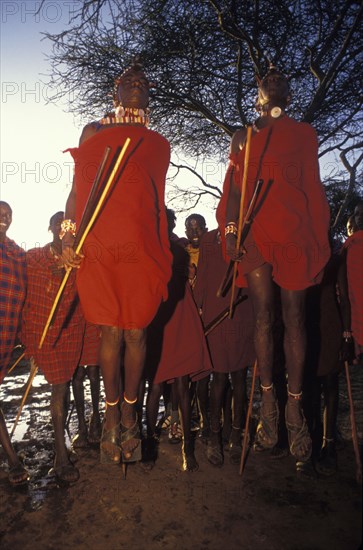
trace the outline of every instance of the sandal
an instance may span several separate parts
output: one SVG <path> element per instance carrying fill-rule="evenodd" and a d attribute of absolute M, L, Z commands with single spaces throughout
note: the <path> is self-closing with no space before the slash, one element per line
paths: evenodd
<path fill-rule="evenodd" d="M 176 423 L 171 424 L 169 431 L 168 438 L 169 443 L 173 444 L 177 444 L 181 442 L 183 437 L 182 431 L 181 427 L 179 423 L 175 422 Z"/>
<path fill-rule="evenodd" d="M 100 460 L 101 464 L 118 464 L 121 458 L 120 441 L 120 423 L 119 423 L 109 430 L 105 430 L 105 423 L 103 426 L 100 444 Z"/>
<path fill-rule="evenodd" d="M 294 394 L 289 393 L 288 401 L 285 410 L 285 422 L 288 433 L 288 437 L 290 452 L 299 462 L 306 462 L 310 459 L 312 452 L 312 443 L 309 431 L 301 405 L 301 393 L 296 398 Z M 293 410 L 294 416 L 294 421 L 289 421 L 289 410 L 291 416 L 291 410 Z"/>
<path fill-rule="evenodd" d="M 223 465 L 224 460 L 221 447 L 220 436 L 220 432 L 214 432 L 211 429 L 211 435 L 212 435 L 211 439 L 207 442 L 207 450 L 206 452 L 208 461 L 214 466 L 219 467 Z M 217 441 L 213 435 L 218 437 Z"/>
<path fill-rule="evenodd" d="M 167 415 L 162 421 L 161 426 L 161 430 L 166 430 L 170 428 L 171 424 L 171 415 Z"/>
<path fill-rule="evenodd" d="M 257 426 L 253 448 L 254 451 L 259 452 L 272 449 L 277 444 L 278 440 L 279 407 L 275 396 L 273 401 L 264 401 L 263 396 L 260 409 L 260 418 Z"/>
<path fill-rule="evenodd" d="M 136 416 L 135 423 L 131 427 L 127 427 L 123 425 L 121 419 L 121 454 L 122 462 L 125 463 L 140 461 L 142 458 L 141 439 L 140 428 L 138 420 L 138 415 L 136 412 Z M 128 450 L 123 447 L 123 445 L 132 440 L 137 442 L 134 448 Z M 122 403 L 121 409 L 124 404 Z"/>
<path fill-rule="evenodd" d="M 199 465 L 195 457 L 194 450 L 193 441 L 184 441 L 182 448 L 182 457 L 183 461 L 182 466 L 182 470 L 192 472 L 199 470 Z"/>
<path fill-rule="evenodd" d="M 30 476 L 28 472 L 20 462 L 18 464 L 14 466 L 9 469 L 8 478 L 10 483 L 13 487 L 25 485 L 28 481 L 30 478 Z"/>
<path fill-rule="evenodd" d="M 229 454 L 229 460 L 231 464 L 239 464 L 240 462 L 242 451 L 242 442 L 244 438 L 244 431 L 239 428 L 232 426 L 232 430 L 227 447 Z M 247 446 L 249 442 L 249 437 L 247 437 Z"/>
<path fill-rule="evenodd" d="M 52 468 L 58 482 L 63 483 L 74 483 L 78 480 L 80 476 L 79 471 L 73 464 L 70 463 L 68 464 Z"/>

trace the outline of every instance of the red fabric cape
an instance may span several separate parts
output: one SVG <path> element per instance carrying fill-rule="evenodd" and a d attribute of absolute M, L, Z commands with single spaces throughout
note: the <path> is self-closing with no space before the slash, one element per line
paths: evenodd
<path fill-rule="evenodd" d="M 140 126 L 121 125 L 100 130 L 78 148 L 70 150 L 75 161 L 75 171 L 77 222 L 79 224 L 96 172 L 107 146 L 111 146 L 113 155 L 119 145 L 123 145 L 127 137 L 132 140 L 125 158 L 138 142 L 142 140 L 109 194 L 102 210 L 86 240 L 83 251 L 86 257 L 77 273 L 78 291 L 86 319 L 93 324 L 115 326 L 126 329 L 145 328 L 152 320 L 162 300 L 167 298 L 167 283 L 171 275 L 171 262 L 164 199 L 165 179 L 170 157 L 169 143 L 157 133 Z"/>
<path fill-rule="evenodd" d="M 26 301 L 23 309 L 21 337 L 26 349 L 26 357 L 30 358 L 32 356 L 50 384 L 64 383 L 70 380 L 79 362 L 82 346 L 82 340 L 84 332 L 84 321 L 76 290 L 74 269 L 71 273 L 64 290 L 53 321 L 46 335 L 42 348 L 38 349 L 40 339 L 60 285 L 62 277 L 56 276 L 50 271 L 54 263 L 49 244 L 44 247 L 31 249 L 26 253 L 28 283 Z"/>
<path fill-rule="evenodd" d="M 259 208 L 252 225 L 253 238 L 265 261 L 273 266 L 273 279 L 280 287 L 291 290 L 301 290 L 319 282 L 322 276 L 322 271 L 330 256 L 328 233 L 330 218 L 329 208 L 322 183 L 319 176 L 318 155 L 318 144 L 315 130 L 308 124 L 295 121 L 286 116 L 275 122 L 268 147 L 264 156 L 259 177 L 264 180 L 260 201 L 270 179 L 272 184 Z M 232 165 L 235 167 L 233 184 L 241 187 L 244 167 L 244 148 L 233 157 L 225 178 L 223 192 L 217 211 L 217 220 L 223 236 L 226 223 L 232 220 L 226 220 L 226 208 L 231 182 Z M 246 195 L 245 210 L 252 196 L 257 176 L 259 161 L 266 143 L 268 131 L 266 127 L 252 137 Z M 240 286 L 248 286 L 245 279 L 240 273 L 236 283 Z"/>
<path fill-rule="evenodd" d="M 217 372 L 224 373 L 233 372 L 252 365 L 255 361 L 254 338 L 254 329 L 255 321 L 251 301 L 245 289 L 246 299 L 237 306 L 232 319 L 226 318 L 207 336 L 207 340 L 214 369 Z M 215 320 L 220 313 L 230 306 L 230 289 L 224 297 L 216 297 L 217 291 L 224 277 L 226 270 L 226 265 L 223 259 L 221 247 L 217 238 L 217 230 L 212 230 L 203 235 L 199 250 L 198 273 L 193 293 L 197 306 L 202 309 L 202 319 L 205 326 Z"/>
<path fill-rule="evenodd" d="M 12 351 L 15 344 L 18 333 L 20 317 L 26 293 L 26 268 L 25 251 L 12 240 L 5 236 L 4 242 L 0 244 L 0 286 L 1 290 L 0 313 L 0 384 L 6 374 Z"/>
<path fill-rule="evenodd" d="M 169 284 L 169 299 L 161 305 L 157 314 L 148 328 L 147 352 L 145 376 L 148 380 L 158 383 L 166 381 L 171 382 L 176 378 L 187 375 L 194 381 L 204 377 L 210 373 L 212 369 L 210 358 L 201 320 L 195 303 L 190 285 L 187 279 L 187 271 L 189 260 L 189 255 L 183 247 L 176 243 L 172 242 L 171 247 L 174 257 L 173 274 Z"/>
<path fill-rule="evenodd" d="M 363 346 L 363 230 L 359 230 L 352 234 L 345 242 L 342 249 L 347 251 L 347 267 L 348 287 L 349 297 L 351 305 L 352 329 L 354 339 L 359 345 Z"/>

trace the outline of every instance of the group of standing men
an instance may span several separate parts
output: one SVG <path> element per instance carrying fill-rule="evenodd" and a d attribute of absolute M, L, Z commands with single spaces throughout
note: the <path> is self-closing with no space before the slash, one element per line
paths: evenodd
<path fill-rule="evenodd" d="M 170 322 L 181 325 L 190 303 L 190 287 L 194 287 L 196 273 L 186 272 L 181 253 L 174 247 L 164 201 L 165 180 L 170 158 L 170 146 L 165 138 L 148 128 L 149 83 L 141 66 L 136 63 L 122 74 L 116 82 L 114 93 L 115 111 L 83 128 L 78 148 L 70 149 L 75 165 L 74 181 L 64 210 L 51 218 L 53 244 L 28 255 L 28 274 L 49 256 L 58 275 L 72 269 L 71 276 L 57 311 L 55 323 L 45 341 L 54 348 L 63 337 L 82 342 L 75 333 L 82 328 L 74 310 L 78 307 L 88 323 L 100 327 L 99 359 L 105 392 L 106 407 L 100 443 L 101 462 L 107 464 L 141 460 L 140 389 L 148 356 L 148 330 L 172 295 L 175 275 L 184 290 L 174 304 L 174 310 L 182 304 L 178 316 L 164 307 L 164 328 Z M 218 228 L 211 237 L 209 251 L 217 244 L 227 263 L 232 260 L 238 264 L 237 287 L 248 288 L 248 307 L 252 307 L 254 320 L 247 330 L 246 323 L 234 335 L 233 344 L 241 353 L 225 359 L 224 367 L 215 369 L 211 398 L 216 407 L 212 418 L 208 460 L 216 465 L 220 464 L 220 408 L 226 373 L 240 370 L 232 361 L 249 363 L 256 354 L 262 393 L 260 417 L 254 444 L 255 451 L 274 448 L 278 439 L 279 410 L 273 380 L 275 294 L 274 285 L 279 286 L 284 330 L 284 349 L 288 382 L 288 396 L 285 415 L 291 453 L 299 460 L 308 461 L 311 454 L 311 439 L 302 408 L 302 390 L 305 355 L 305 305 L 307 288 L 319 283 L 330 255 L 328 234 L 330 217 L 328 204 L 319 177 L 317 136 L 310 125 L 294 121 L 285 113 L 291 95 L 286 77 L 272 67 L 260 82 L 257 106 L 259 117 L 251 129 L 238 131 L 232 138 L 230 161 L 217 214 Z M 79 253 L 75 251 L 75 241 L 97 171 L 107 147 L 114 154 L 129 139 L 130 144 L 112 187 Z M 163 375 L 151 380 L 151 384 L 173 380 L 180 384 L 180 408 L 188 395 L 184 416 L 183 468 L 194 471 L 197 466 L 189 434 L 190 425 L 188 379 L 193 373 L 207 376 L 213 366 L 199 347 L 199 354 L 193 358 L 194 368 L 178 371 L 171 362 Z M 52 380 L 52 414 L 55 433 L 64 429 L 65 382 L 63 378 Z M 64 441 L 56 437 L 56 469 L 67 482 L 77 480 L 79 473 L 69 461 Z M 198 288 L 198 281 L 208 282 L 208 267 L 206 273 L 196 277 L 195 294 L 204 322 L 208 322 L 208 306 L 204 299 L 208 288 Z M 7 444 L 5 423 L 1 417 L 1 440 L 12 468 L 17 468 L 19 481 L 28 477 Z M 244 239 L 239 248 L 239 224 L 246 214 L 258 179 L 264 182 L 252 214 L 243 228 Z M 36 361 L 41 361 L 35 342 L 28 338 L 23 343 Z M 231 449 L 239 445 L 242 427 L 238 412 L 235 438 L 231 437 Z M 81 348 L 68 346 L 73 367 L 78 364 Z M 32 323 L 31 306 L 24 308 L 23 324 Z M 110 173 L 113 164 L 108 157 L 105 172 Z M 34 283 L 46 290 L 51 281 Z M 3 202 L 1 208 L 11 215 L 10 207 Z M 2 361 L 2 374 L 8 364 L 6 356 Z M 16 249 L 21 266 L 23 251 Z M 210 340 L 210 352 L 218 362 Z M 25 296 L 17 297 L 20 308 Z M 351 326 L 344 326 L 345 332 L 351 334 Z M 73 303 L 76 293 L 80 304 Z M 40 301 L 34 307 L 44 307 Z M 15 318 L 20 313 L 14 308 Z"/>

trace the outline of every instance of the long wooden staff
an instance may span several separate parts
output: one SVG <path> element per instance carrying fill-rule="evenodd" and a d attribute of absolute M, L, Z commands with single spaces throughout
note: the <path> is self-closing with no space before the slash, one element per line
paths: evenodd
<path fill-rule="evenodd" d="M 8 368 L 7 374 L 8 374 L 18 365 L 25 355 L 25 352 L 23 352 L 17 359 L 9 369 Z"/>
<path fill-rule="evenodd" d="M 243 223 L 241 233 L 241 238 L 240 247 L 243 242 L 242 237 L 244 234 L 244 230 L 247 226 L 251 224 L 253 220 L 253 215 L 255 207 L 256 202 L 261 189 L 264 182 L 262 179 L 258 179 L 256 183 L 252 198 L 251 198 Z M 219 297 L 223 296 L 229 280 L 231 270 L 234 264 L 234 260 L 230 260 L 229 264 L 222 282 L 217 292 L 216 296 Z"/>
<path fill-rule="evenodd" d="M 109 155 L 111 151 L 111 147 L 107 146 L 105 149 L 103 157 L 100 164 L 95 178 L 87 200 L 82 214 L 81 219 L 76 237 L 74 246 L 77 246 L 79 237 L 83 234 L 83 232 L 88 223 L 90 217 L 90 213 L 93 211 L 95 201 L 98 199 L 97 195 L 102 186 L 100 183 L 103 177 L 106 165 Z"/>
<path fill-rule="evenodd" d="M 249 403 L 246 420 L 245 424 L 245 428 L 243 440 L 242 452 L 241 456 L 239 474 L 242 475 L 244 469 L 245 457 L 247 448 L 247 444 L 249 439 L 249 423 L 252 411 L 253 400 L 254 396 L 255 384 L 257 369 L 257 359 L 254 364 L 253 371 L 252 381 L 251 386 Z"/>
<path fill-rule="evenodd" d="M 16 428 L 19 419 L 26 400 L 32 385 L 33 381 L 38 370 L 38 367 L 35 362 L 33 358 L 31 358 L 31 369 L 26 388 L 16 417 L 10 434 L 10 438 L 11 438 Z"/>
<path fill-rule="evenodd" d="M 205 327 L 204 331 L 204 335 L 207 336 L 226 318 L 228 317 L 229 313 L 229 306 L 226 308 L 220 313 Z M 247 295 L 240 295 L 236 300 L 234 304 L 234 309 L 242 302 L 247 299 Z"/>
<path fill-rule="evenodd" d="M 355 416 L 354 406 L 352 394 L 351 384 L 349 372 L 349 366 L 347 361 L 344 362 L 346 376 L 347 386 L 350 408 L 350 416 L 352 433 L 352 437 L 355 456 L 356 464 L 356 481 L 360 484 L 362 480 L 362 467 L 360 454 L 358 440 L 356 423 Z"/>
<path fill-rule="evenodd" d="M 81 236 L 75 251 L 77 255 L 81 250 L 85 240 L 101 208 L 108 192 L 113 182 L 120 165 L 131 140 L 127 138 L 119 154 L 109 177 L 105 185 L 102 193 L 87 226 Z M 66 271 L 56 296 L 47 321 L 38 347 L 41 349 L 55 311 L 68 279 L 71 272 L 72 268 L 66 268 Z"/>
<path fill-rule="evenodd" d="M 237 237 L 236 248 L 236 252 L 238 252 L 240 247 L 242 230 L 243 222 L 243 213 L 245 198 L 247 183 L 247 179 L 249 163 L 250 152 L 250 148 L 252 133 L 252 127 L 250 124 L 247 128 L 246 146 L 244 162 L 244 170 L 242 184 L 240 204 L 238 224 Z M 230 306 L 229 317 L 232 318 L 233 312 L 233 307 L 235 288 L 235 284 L 238 266 L 238 264 L 235 260 L 234 265 L 231 291 Z"/>

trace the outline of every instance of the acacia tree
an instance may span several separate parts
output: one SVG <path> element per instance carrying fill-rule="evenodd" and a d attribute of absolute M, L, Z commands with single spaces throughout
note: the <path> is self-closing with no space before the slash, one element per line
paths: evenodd
<path fill-rule="evenodd" d="M 174 178 L 172 199 L 189 198 L 186 207 L 195 206 L 205 193 L 218 198 L 221 192 L 221 182 L 212 185 L 198 170 L 199 163 L 205 158 L 214 159 L 216 163 L 226 161 L 230 137 L 237 128 L 252 121 L 255 116 L 256 76 L 262 77 L 271 62 L 289 75 L 293 96 L 289 111 L 294 118 L 313 124 L 319 136 L 321 164 L 329 167 L 325 174 L 325 183 L 330 186 L 331 196 L 341 196 L 334 223 L 337 228 L 351 206 L 352 197 L 361 192 L 358 184 L 362 175 L 362 97 L 359 80 L 362 58 L 360 31 L 363 10 L 362 3 L 349 0 L 254 0 L 85 0 L 66 31 L 57 35 L 45 34 L 53 46 L 50 57 L 51 83 L 56 89 L 53 101 L 66 94 L 69 99 L 69 109 L 84 118 L 96 117 L 112 108 L 111 91 L 114 79 L 136 56 L 140 56 L 155 87 L 152 92 L 152 126 L 170 140 L 173 150 L 183 158 L 193 159 L 194 164 L 174 163 L 175 175 L 186 169 L 192 173 L 197 183 L 193 188 L 181 189 Z"/>

